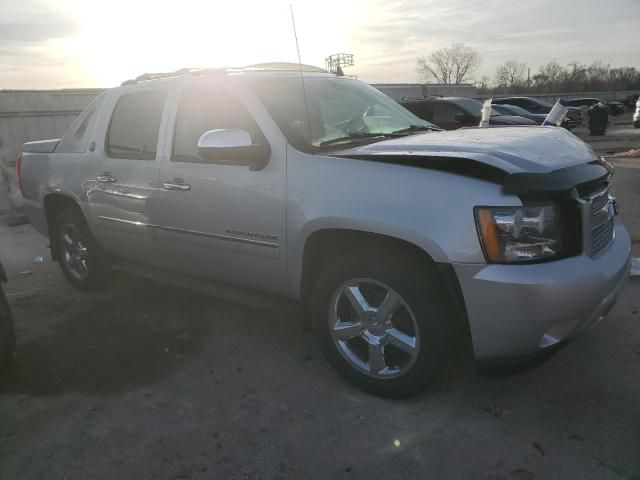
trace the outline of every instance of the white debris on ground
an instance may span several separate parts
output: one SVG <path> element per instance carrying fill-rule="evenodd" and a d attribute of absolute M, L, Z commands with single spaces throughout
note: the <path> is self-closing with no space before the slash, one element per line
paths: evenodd
<path fill-rule="evenodd" d="M 636 257 L 638 258 L 632 258 L 631 260 L 631 264 L 630 277 L 636 276 L 640 276 L 640 257 Z"/>

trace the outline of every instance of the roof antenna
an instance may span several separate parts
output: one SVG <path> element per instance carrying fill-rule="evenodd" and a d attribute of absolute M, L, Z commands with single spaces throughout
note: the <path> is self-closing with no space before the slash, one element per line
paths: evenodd
<path fill-rule="evenodd" d="M 293 30 L 296 46 L 298 58 L 299 70 L 302 87 L 305 109 L 307 128 L 308 133 L 309 143 L 312 144 L 311 128 L 310 122 L 310 118 L 308 105 L 305 85 L 303 71 L 297 34 L 292 4 L 289 4 L 290 8 Z"/>

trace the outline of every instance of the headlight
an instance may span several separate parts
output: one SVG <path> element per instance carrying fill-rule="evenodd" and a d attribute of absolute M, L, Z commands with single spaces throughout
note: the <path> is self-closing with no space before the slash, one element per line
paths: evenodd
<path fill-rule="evenodd" d="M 516 263 L 550 258 L 564 253 L 562 220 L 559 208 L 554 204 L 537 206 L 509 207 L 475 207 L 476 224 L 486 259 L 490 263 Z"/>

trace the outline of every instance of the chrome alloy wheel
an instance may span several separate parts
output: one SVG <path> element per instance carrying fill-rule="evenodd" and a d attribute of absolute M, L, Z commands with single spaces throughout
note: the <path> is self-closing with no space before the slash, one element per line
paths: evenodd
<path fill-rule="evenodd" d="M 377 378 L 386 379 L 400 376 L 413 366 L 418 356 L 420 345 L 418 326 L 414 314 L 404 299 L 393 289 L 381 282 L 366 278 L 358 278 L 344 283 L 334 294 L 331 301 L 328 321 L 330 334 L 339 351 L 350 364 L 367 375 Z"/>
<path fill-rule="evenodd" d="M 83 238 L 81 233 L 75 225 L 69 224 L 65 224 L 62 228 L 61 232 L 62 254 L 62 260 L 67 270 L 72 276 L 78 280 L 82 280 L 86 278 L 89 272 L 88 259 L 88 252 L 85 240 Z"/>

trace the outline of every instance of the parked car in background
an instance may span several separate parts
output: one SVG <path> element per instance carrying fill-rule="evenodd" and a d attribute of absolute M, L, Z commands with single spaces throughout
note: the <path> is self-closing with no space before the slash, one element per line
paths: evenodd
<path fill-rule="evenodd" d="M 624 113 L 625 108 L 623 103 L 614 101 L 604 101 L 597 98 L 577 98 L 573 99 L 565 100 L 568 106 L 580 108 L 581 107 L 591 107 L 599 103 L 603 103 L 608 106 L 608 111 L 609 115 L 614 116 L 620 115 Z"/>
<path fill-rule="evenodd" d="M 626 97 L 622 100 L 622 102 L 627 108 L 631 109 L 635 109 L 637 101 L 640 99 L 640 94 L 635 93 L 637 94 L 631 94 Z"/>
<path fill-rule="evenodd" d="M 514 105 L 500 104 L 492 104 L 492 109 L 503 115 L 515 115 L 530 119 L 540 125 L 542 125 L 547 117 L 547 114 L 533 114 L 520 107 Z M 563 121 L 561 126 L 569 131 L 580 124 L 566 117 Z"/>
<path fill-rule="evenodd" d="M 464 127 L 474 127 L 479 125 L 483 103 L 478 100 L 462 97 L 430 97 L 400 100 L 400 104 L 419 117 L 432 123 L 446 130 L 453 130 Z M 511 115 L 503 115 L 496 111 L 492 111 L 490 119 L 490 125 L 537 125 L 535 121 L 523 117 Z"/>
<path fill-rule="evenodd" d="M 624 114 L 625 110 L 625 106 L 622 102 L 612 101 L 608 101 L 606 102 L 605 102 L 609 109 L 609 114 L 613 116 L 616 116 Z"/>
<path fill-rule="evenodd" d="M 207 292 L 233 291 L 235 299 L 261 291 L 305 305 L 321 348 L 335 369 L 356 386 L 379 395 L 406 396 L 425 388 L 445 366 L 464 332 L 469 332 L 476 360 L 506 362 L 525 356 L 546 356 L 599 321 L 611 308 L 629 273 L 630 236 L 616 215 L 608 184 L 613 170 L 581 140 L 562 129 L 537 127 L 474 128 L 442 132 L 377 90 L 356 79 L 302 69 L 296 65 L 240 70 L 183 70 L 170 74 L 148 75 L 101 94 L 69 128 L 62 139 L 26 143 L 17 165 L 25 210 L 35 230 L 49 237 L 52 255 L 71 284 L 83 290 L 101 286 L 111 266 Z M 433 105 L 456 106 L 452 111 L 477 118 L 477 100 L 433 101 Z"/>
<path fill-rule="evenodd" d="M 7 299 L 1 284 L 6 283 L 7 279 L 4 269 L 0 262 L 0 372 L 6 368 L 12 361 L 14 356 L 16 340 L 13 322 Z"/>
<path fill-rule="evenodd" d="M 539 125 L 542 125 L 548 114 L 534 114 L 529 112 L 523 108 L 514 105 L 502 104 L 493 104 L 492 109 L 502 115 L 520 116 L 521 117 L 527 118 L 535 122 Z"/>
<path fill-rule="evenodd" d="M 552 104 L 541 99 L 530 97 L 503 97 L 501 98 L 493 98 L 491 103 L 501 105 L 506 104 L 520 107 L 531 113 L 538 114 L 548 114 L 554 106 Z M 569 129 L 581 124 L 582 122 L 582 111 L 578 108 L 572 107 L 567 111 L 566 118 L 567 122 L 562 125 L 564 127 Z"/>
<path fill-rule="evenodd" d="M 522 108 L 531 113 L 538 114 L 548 114 L 553 107 L 553 105 L 543 100 L 531 97 L 504 97 L 500 98 L 493 98 L 492 103 L 495 104 L 503 104 L 514 105 Z"/>

